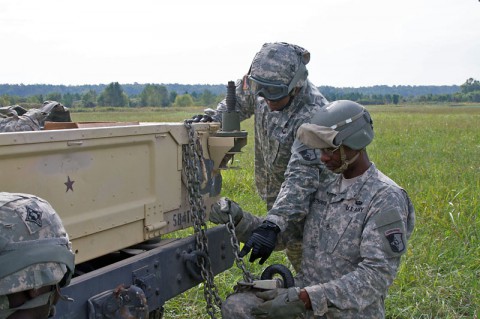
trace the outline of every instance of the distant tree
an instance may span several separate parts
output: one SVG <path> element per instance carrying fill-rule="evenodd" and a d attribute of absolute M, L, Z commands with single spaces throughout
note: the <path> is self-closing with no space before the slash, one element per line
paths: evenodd
<path fill-rule="evenodd" d="M 131 96 L 133 97 L 129 97 L 129 106 L 132 107 L 140 107 L 141 105 L 141 99 L 137 96 Z"/>
<path fill-rule="evenodd" d="M 469 92 L 466 96 L 467 100 L 471 102 L 480 102 L 480 90 L 475 90 L 477 91 Z"/>
<path fill-rule="evenodd" d="M 205 89 L 199 98 L 199 104 L 203 106 L 213 106 L 213 105 L 217 104 L 217 98 L 210 90 L 206 89 Z"/>
<path fill-rule="evenodd" d="M 393 94 L 392 97 L 392 101 L 394 105 L 398 105 L 400 97 L 401 96 L 397 94 Z"/>
<path fill-rule="evenodd" d="M 84 94 L 83 94 L 81 98 L 83 106 L 85 107 L 92 108 L 96 106 L 97 106 L 97 92 L 94 90 L 89 90 Z"/>
<path fill-rule="evenodd" d="M 393 98 L 391 94 L 387 94 L 383 97 L 385 102 L 385 103 L 389 104 L 393 103 Z"/>
<path fill-rule="evenodd" d="M 39 94 L 41 95 L 35 95 L 29 96 L 26 100 L 27 103 L 36 103 L 40 104 L 44 102 L 45 101 L 43 97 L 43 95 Z"/>
<path fill-rule="evenodd" d="M 60 102 L 62 99 L 62 94 L 57 92 L 52 92 L 47 94 L 45 99 L 47 100 Z"/>
<path fill-rule="evenodd" d="M 16 105 L 22 103 L 27 102 L 27 99 L 22 97 L 16 96 L 17 95 L 2 94 L 4 95 L 0 96 L 0 106 L 7 106 Z M 36 100 L 32 103 L 38 103 Z"/>
<path fill-rule="evenodd" d="M 194 102 L 192 96 L 189 94 L 185 94 L 181 95 L 177 95 L 175 100 L 174 105 L 180 107 L 193 106 L 194 104 Z"/>
<path fill-rule="evenodd" d="M 0 107 L 8 106 L 12 105 L 10 103 L 10 97 L 7 95 L 4 95 L 0 96 Z"/>
<path fill-rule="evenodd" d="M 461 92 L 465 94 L 476 91 L 480 91 L 480 81 L 476 80 L 472 78 L 468 78 L 465 83 L 461 85 Z"/>
<path fill-rule="evenodd" d="M 122 107 L 129 106 L 128 100 L 128 96 L 124 92 L 121 86 L 118 82 L 113 82 L 108 85 L 100 95 L 98 99 L 98 103 L 103 106 Z"/>
<path fill-rule="evenodd" d="M 65 93 L 67 94 L 64 94 L 61 100 L 62 103 L 67 107 L 72 107 L 75 99 L 74 95 L 70 93 Z"/>
<path fill-rule="evenodd" d="M 170 103 L 168 104 L 174 104 L 175 101 L 177 96 L 178 95 L 176 91 L 170 91 L 169 96 L 169 101 Z"/>
<path fill-rule="evenodd" d="M 140 106 L 158 106 L 165 107 L 169 105 L 170 103 L 169 95 L 166 87 L 162 85 L 154 84 L 147 84 L 143 90 L 140 95 Z"/>

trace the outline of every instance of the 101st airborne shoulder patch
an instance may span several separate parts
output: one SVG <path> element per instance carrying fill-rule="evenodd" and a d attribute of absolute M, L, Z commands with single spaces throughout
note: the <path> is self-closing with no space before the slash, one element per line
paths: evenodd
<path fill-rule="evenodd" d="M 395 229 L 390 229 L 388 230 L 384 233 L 390 245 L 391 250 L 396 253 L 399 253 L 405 250 L 405 244 L 403 240 L 403 234 L 399 228 L 393 228 Z"/>

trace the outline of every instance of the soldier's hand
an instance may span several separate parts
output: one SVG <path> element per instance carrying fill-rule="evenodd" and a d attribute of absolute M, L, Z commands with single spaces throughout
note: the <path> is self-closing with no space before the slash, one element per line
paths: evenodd
<path fill-rule="evenodd" d="M 223 197 L 211 206 L 211 211 L 209 217 L 210 221 L 216 224 L 226 224 L 229 220 L 229 216 L 230 214 L 235 225 L 237 225 L 243 217 L 243 211 L 237 203 L 230 199 L 225 197 Z"/>
<path fill-rule="evenodd" d="M 256 259 L 260 258 L 259 264 L 263 264 L 269 257 L 275 248 L 277 236 L 281 229 L 275 224 L 266 220 L 264 223 L 253 231 L 251 236 L 245 244 L 243 248 L 240 252 L 239 257 L 243 257 L 252 251 L 249 260 L 250 262 L 254 262 Z"/>
<path fill-rule="evenodd" d="M 306 307 L 304 302 L 300 298 L 299 294 L 300 288 L 296 287 L 290 287 L 292 288 L 284 289 L 280 288 L 274 290 L 256 294 L 256 296 L 267 301 L 252 309 L 251 314 L 255 316 L 255 318 L 272 318 L 281 319 L 298 318 L 306 312 Z"/>

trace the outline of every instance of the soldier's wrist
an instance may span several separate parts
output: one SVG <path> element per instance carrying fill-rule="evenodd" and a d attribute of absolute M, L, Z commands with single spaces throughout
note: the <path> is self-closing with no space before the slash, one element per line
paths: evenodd
<path fill-rule="evenodd" d="M 304 304 L 306 309 L 312 309 L 311 301 L 307 291 L 303 288 L 301 288 L 299 294 L 299 299 L 303 301 Z"/>
<path fill-rule="evenodd" d="M 265 220 L 260 227 L 264 228 L 265 229 L 271 230 L 275 232 L 277 235 L 280 231 L 280 228 L 274 223 L 270 221 L 266 220 Z"/>

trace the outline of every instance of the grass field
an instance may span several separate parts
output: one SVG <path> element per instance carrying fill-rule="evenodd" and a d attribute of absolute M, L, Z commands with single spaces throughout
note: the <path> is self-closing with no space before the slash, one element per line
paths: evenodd
<path fill-rule="evenodd" d="M 373 106 L 368 108 L 372 114 L 376 138 L 368 148 L 370 159 L 385 173 L 408 191 L 416 210 L 416 228 L 409 243 L 409 249 L 403 260 L 403 264 L 386 300 L 388 318 L 478 318 L 480 312 L 480 105 L 460 106 L 438 106 L 423 105 L 398 107 L 386 106 Z M 236 157 L 234 163 L 239 169 L 224 172 L 223 194 L 237 201 L 246 210 L 259 215 L 266 214 L 265 207 L 255 192 L 253 173 L 253 120 L 242 122 L 242 129 L 249 131 L 249 140 L 241 155 Z M 123 109 L 119 111 L 73 112 L 72 117 L 74 121 L 180 121 L 202 111 L 201 107 L 182 109 L 143 110 Z M 165 304 L 165 318 L 207 318 L 202 286 L 190 290 Z M 235 267 L 215 277 L 222 298 L 232 291 L 232 287 L 241 277 L 241 272 Z M 275 252 L 267 262 L 289 264 L 282 252 Z M 251 272 L 260 274 L 264 267 L 247 263 Z"/>

